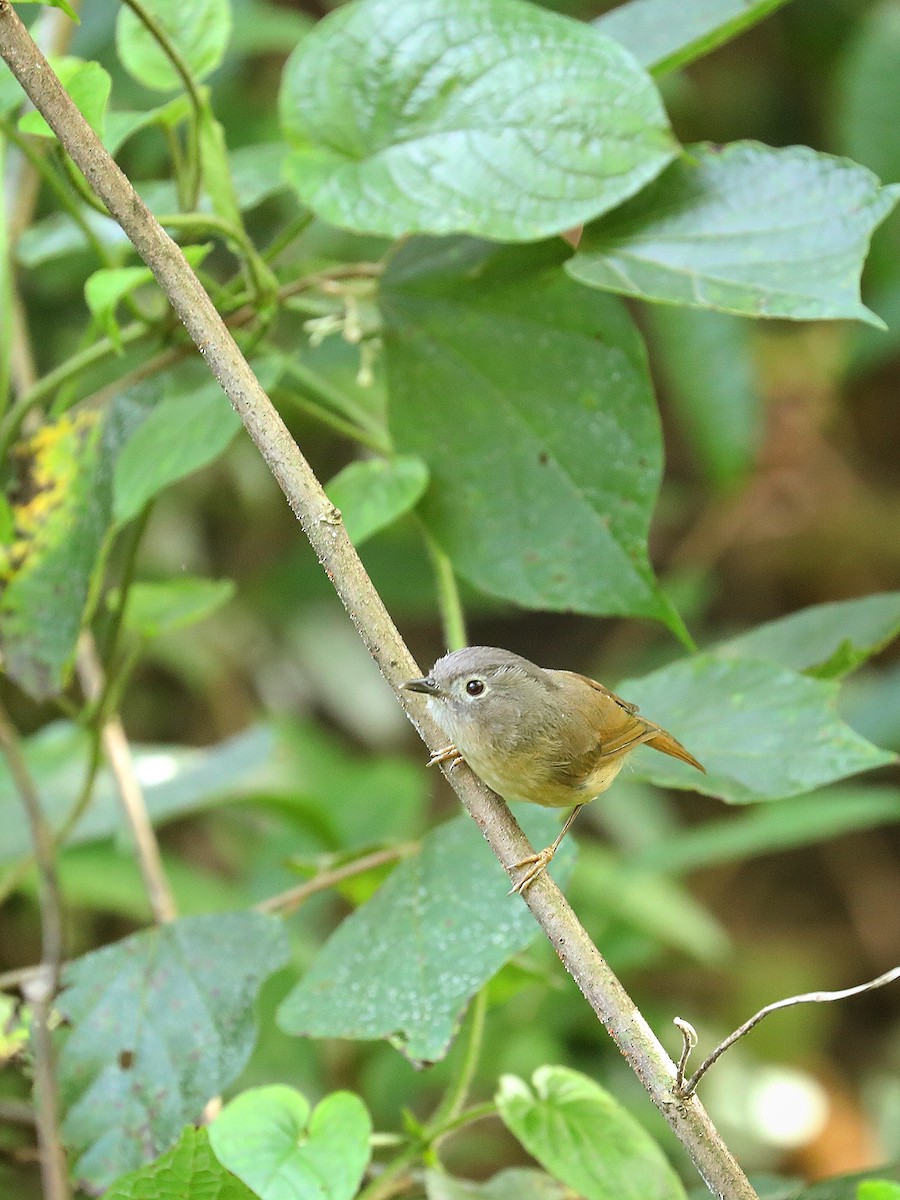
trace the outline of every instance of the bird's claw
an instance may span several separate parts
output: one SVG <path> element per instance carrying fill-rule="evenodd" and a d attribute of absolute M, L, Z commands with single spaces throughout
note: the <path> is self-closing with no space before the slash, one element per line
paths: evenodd
<path fill-rule="evenodd" d="M 427 763 L 427 767 L 431 767 L 448 761 L 451 767 L 458 762 L 463 760 L 463 756 L 456 746 L 452 743 L 444 747 L 434 750 L 431 754 Z"/>
<path fill-rule="evenodd" d="M 528 868 L 525 873 L 511 888 L 507 895 L 523 894 L 535 881 L 538 877 L 544 873 L 555 855 L 556 846 L 549 846 L 539 852 L 528 856 L 514 865 L 513 870 Z"/>

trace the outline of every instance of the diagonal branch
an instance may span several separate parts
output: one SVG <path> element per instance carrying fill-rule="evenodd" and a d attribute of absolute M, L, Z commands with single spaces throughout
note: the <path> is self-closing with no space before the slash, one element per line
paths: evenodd
<path fill-rule="evenodd" d="M 260 387 L 215 308 L 174 242 L 167 236 L 94 135 L 38 51 L 8 2 L 0 0 L 0 52 L 34 103 L 152 271 L 255 442 L 296 515 L 360 635 L 388 682 L 395 688 L 419 671 L 351 544 L 342 523 L 276 410 Z M 723 1200 L 757 1200 L 754 1191 L 695 1095 L 684 1101 L 674 1094 L 675 1066 L 555 885 L 545 874 L 528 892 L 524 899 L 565 966 L 690 1155 L 711 1192 Z M 506 870 L 533 851 L 508 809 L 467 767 L 455 768 L 449 780 Z M 430 749 L 437 749 L 445 741 L 417 698 L 400 693 L 397 697 Z"/>

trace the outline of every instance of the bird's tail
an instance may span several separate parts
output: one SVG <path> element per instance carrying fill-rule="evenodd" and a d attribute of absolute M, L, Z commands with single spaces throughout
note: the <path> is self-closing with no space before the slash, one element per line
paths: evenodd
<path fill-rule="evenodd" d="M 647 744 L 655 749 L 685 762 L 706 774 L 705 769 L 699 761 L 691 755 L 679 741 L 664 730 L 660 729 L 653 737 L 647 739 Z"/>

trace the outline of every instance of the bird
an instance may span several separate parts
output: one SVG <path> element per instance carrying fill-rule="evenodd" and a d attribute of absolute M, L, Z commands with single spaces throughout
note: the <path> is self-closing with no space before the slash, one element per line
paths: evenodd
<path fill-rule="evenodd" d="M 675 737 L 640 714 L 638 707 L 589 677 L 569 671 L 546 669 L 511 651 L 495 647 L 471 646 L 441 656 L 426 676 L 405 681 L 402 689 L 427 696 L 427 709 L 451 742 L 433 752 L 427 765 L 464 761 L 484 783 L 506 800 L 524 801 L 548 807 L 573 809 L 553 844 L 514 865 L 524 871 L 509 893 L 524 893 L 548 866 L 581 808 L 610 787 L 631 752 L 643 744 L 684 761 L 705 774 L 705 768 Z"/>

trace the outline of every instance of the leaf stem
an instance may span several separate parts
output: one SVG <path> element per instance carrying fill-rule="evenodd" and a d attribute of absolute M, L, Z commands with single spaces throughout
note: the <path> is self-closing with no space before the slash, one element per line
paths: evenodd
<path fill-rule="evenodd" d="M 137 858 L 154 917 L 159 925 L 176 919 L 177 912 L 165 872 L 156 836 L 148 814 L 141 787 L 136 775 L 130 748 L 121 721 L 117 715 L 99 712 L 98 716 L 102 723 L 101 736 L 106 757 L 115 779 L 122 807 L 133 833 Z M 76 668 L 85 697 L 90 703 L 97 704 L 102 700 L 105 688 L 104 676 L 91 635 L 84 631 L 79 639 L 76 660 Z"/>
<path fill-rule="evenodd" d="M 463 1110 L 476 1072 L 482 1049 L 487 1005 L 487 986 L 476 992 L 471 1003 L 461 1061 L 455 1078 L 428 1124 L 429 1140 L 434 1140 L 449 1131 Z"/>
<path fill-rule="evenodd" d="M 408 856 L 419 848 L 419 842 L 409 842 L 370 853 L 338 867 L 325 870 L 305 882 L 256 904 L 256 911 L 267 913 L 279 913 L 287 915 L 293 912 L 312 895 L 330 888 L 345 880 Z"/>
<path fill-rule="evenodd" d="M 43 1187 L 46 1200 L 68 1200 L 70 1193 L 59 1131 L 59 1100 L 55 1073 L 53 1044 L 49 1026 L 50 1013 L 58 988 L 63 946 L 62 905 L 51 832 L 17 734 L 4 708 L 0 704 L 0 750 L 7 761 L 12 778 L 21 798 L 29 826 L 40 879 L 39 898 L 41 916 L 42 958 L 39 973 L 29 977 L 23 991 L 32 1011 L 32 1043 L 34 1048 L 36 1113 Z"/>
<path fill-rule="evenodd" d="M 444 637 L 448 650 L 457 650 L 468 646 L 468 640 L 464 612 L 456 578 L 450 559 L 440 547 L 423 522 L 419 521 L 420 530 L 432 564 L 437 591 L 438 604 L 441 615 Z"/>

